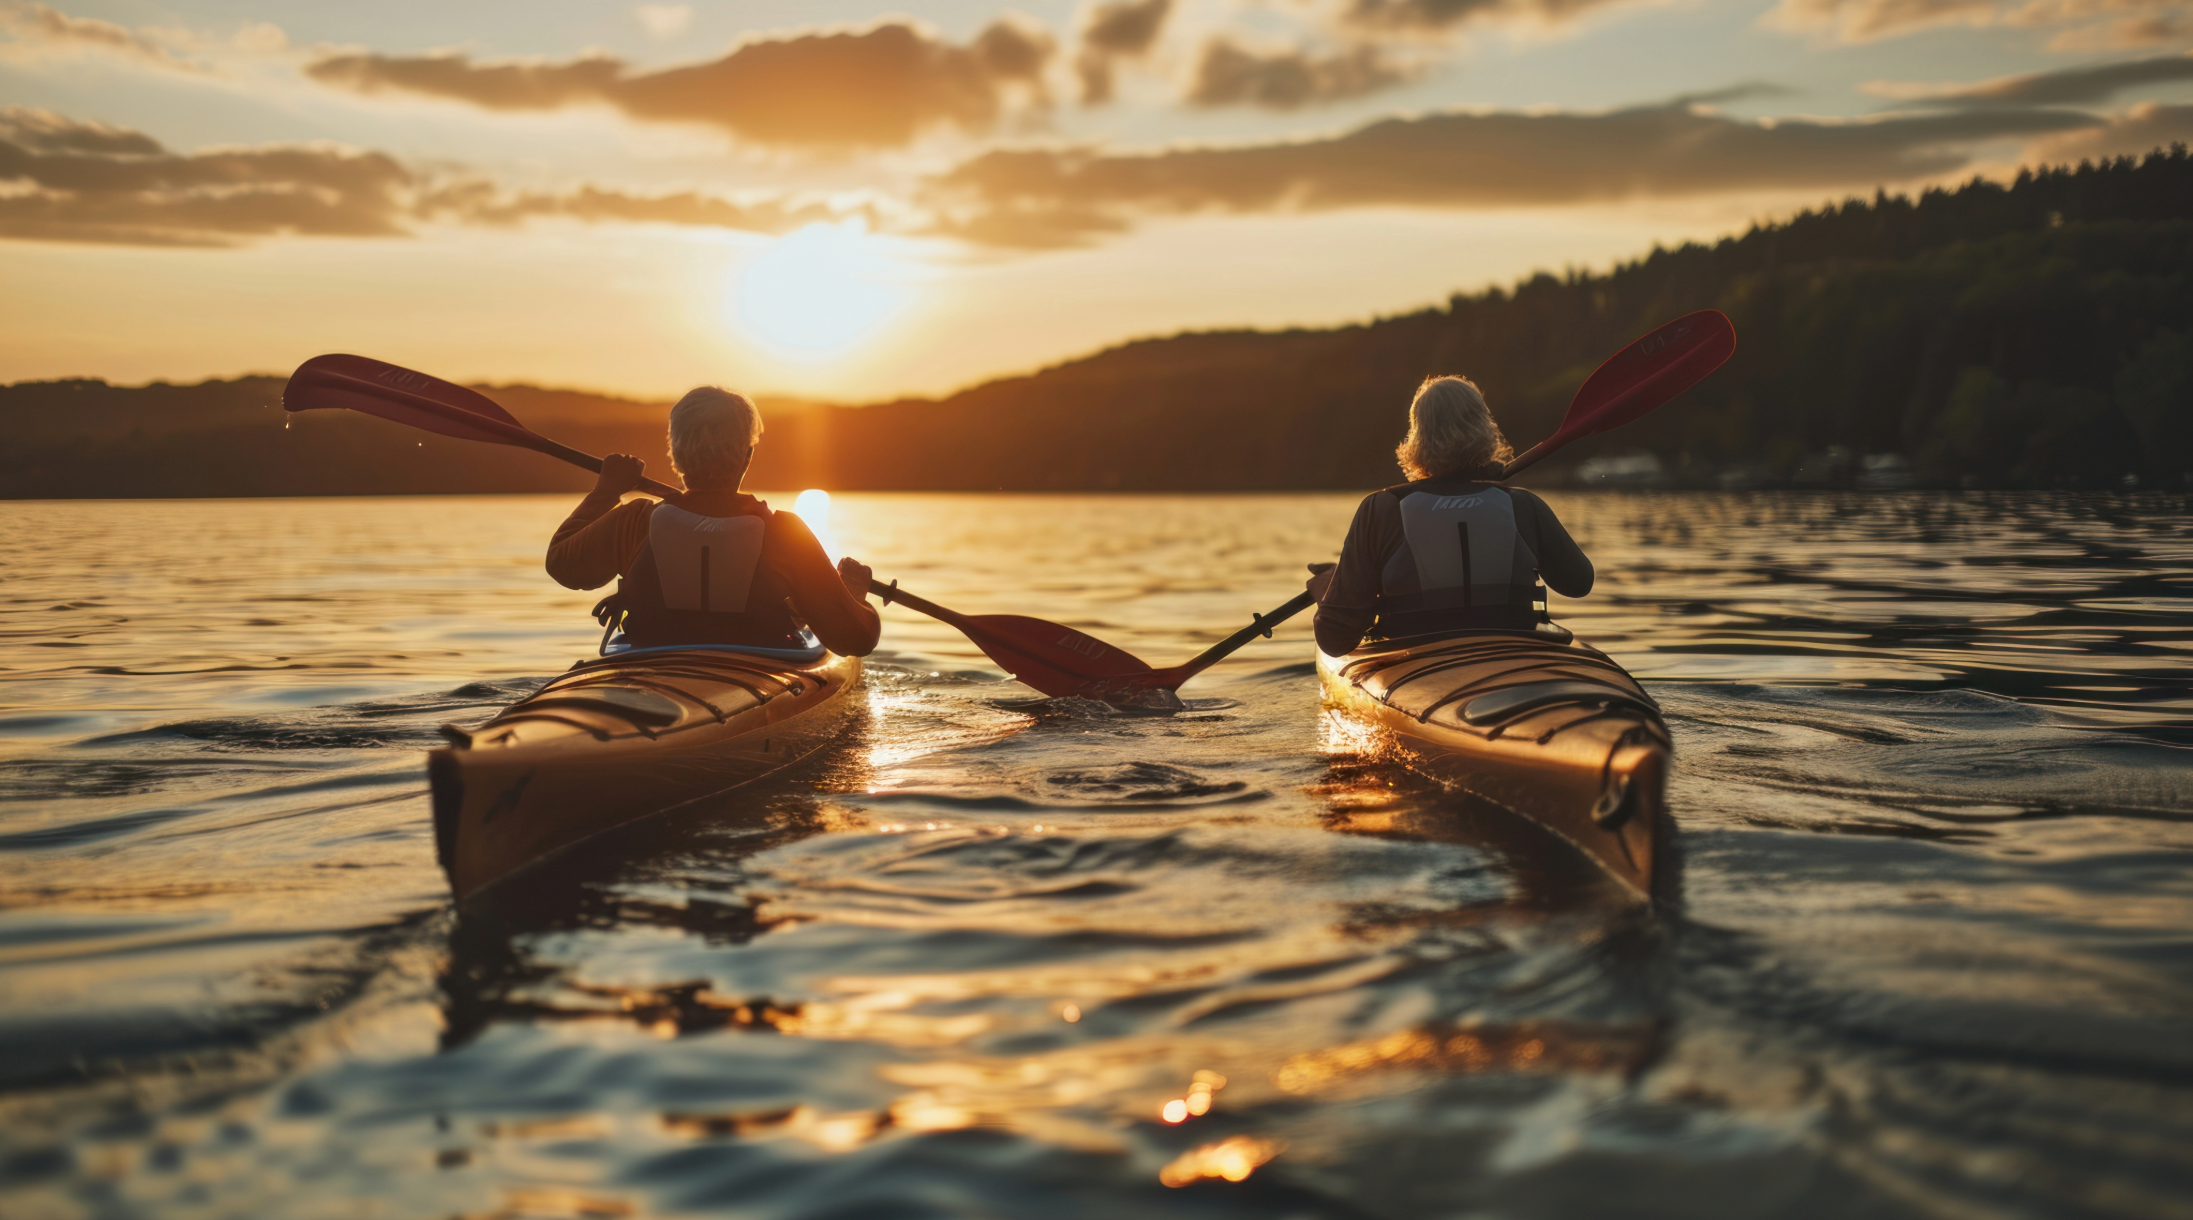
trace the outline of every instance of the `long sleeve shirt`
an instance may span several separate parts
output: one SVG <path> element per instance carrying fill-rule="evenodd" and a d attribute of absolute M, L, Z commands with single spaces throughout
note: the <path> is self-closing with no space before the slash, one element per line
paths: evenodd
<path fill-rule="evenodd" d="M 1386 490 L 1369 494 L 1359 505 L 1344 542 L 1337 568 L 1313 619 L 1318 646 L 1328 655 L 1339 656 L 1355 648 L 1374 625 L 1387 562 L 1407 543 L 1399 499 Z M 1589 593 L 1596 579 L 1593 565 L 1546 504 L 1527 489 L 1506 488 L 1512 500 L 1517 530 L 1537 560 L 1539 574 L 1550 589 L 1564 596 L 1581 597 Z M 1495 486 L 1486 482 L 1463 481 L 1438 489 L 1445 494 L 1470 494 Z"/>
<path fill-rule="evenodd" d="M 760 562 L 778 574 L 791 591 L 792 609 L 826 647 L 843 655 L 862 656 L 874 650 L 881 632 L 877 609 L 850 592 L 805 522 L 790 512 L 775 512 L 764 540 Z M 649 538 L 649 521 L 658 501 L 640 498 L 619 503 L 619 493 L 597 488 L 588 494 L 555 532 L 546 553 L 548 575 L 569 589 L 594 589 L 629 573 Z M 751 512 L 761 502 L 735 488 L 703 485 L 681 496 L 681 507 L 706 516 L 733 516 Z"/>

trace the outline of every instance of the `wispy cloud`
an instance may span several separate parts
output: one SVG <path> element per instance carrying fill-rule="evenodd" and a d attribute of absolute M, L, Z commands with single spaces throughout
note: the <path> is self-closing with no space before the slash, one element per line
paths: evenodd
<path fill-rule="evenodd" d="M 977 241 L 1029 247 L 1077 244 L 1160 215 L 1305 211 L 1374 206 L 1481 208 L 1801 188 L 1850 189 L 1941 174 L 1966 166 L 1974 142 L 2092 129 L 2104 120 L 2069 110 L 1999 109 L 1854 121 L 1744 121 L 1683 105 L 1666 104 L 1600 113 L 1460 113 L 1381 121 L 1339 136 L 1298 142 L 1121 154 L 1082 150 L 997 151 L 972 159 L 932 182 L 930 198 L 943 230 Z"/>
<path fill-rule="evenodd" d="M 1324 55 L 1300 48 L 1263 52 L 1245 48 L 1222 36 L 1208 41 L 1185 99 L 1192 104 L 1207 107 L 1246 105 L 1282 110 L 1362 96 L 1409 81 L 1416 74 L 1376 46 L 1362 45 Z"/>
<path fill-rule="evenodd" d="M 860 31 L 819 32 L 750 41 L 712 62 L 636 74 L 620 59 L 596 56 L 561 62 L 476 63 L 462 55 L 403 57 L 367 53 L 330 56 L 308 66 L 309 75 L 326 84 L 366 94 L 399 93 L 445 98 L 499 111 L 548 110 L 583 104 L 607 105 L 639 121 L 707 124 L 759 145 L 829 149 L 898 146 L 940 125 L 979 133 L 995 125 L 1014 86 L 1040 93 L 1042 70 L 1054 51 L 1043 30 L 1001 18 L 966 46 L 953 45 L 907 23 L 886 23 Z"/>
<path fill-rule="evenodd" d="M 1783 0 L 1763 20 L 1785 29 L 1821 31 L 1845 43 L 1863 43 L 1945 26 L 2057 29 L 2049 45 L 2056 50 L 2088 50 L 2152 46 L 2193 36 L 2193 0 Z"/>
<path fill-rule="evenodd" d="M 0 58 L 23 62 L 62 60 L 95 55 L 179 73 L 204 74 L 214 72 L 214 61 L 222 56 L 277 54 L 288 50 L 288 41 L 281 28 L 265 22 L 246 22 L 223 36 L 148 25 L 132 29 L 103 19 L 72 16 L 40 3 L 0 0 Z"/>
<path fill-rule="evenodd" d="M 2058 105 L 2106 102 L 2122 92 L 2147 85 L 2193 81 L 2193 54 L 2180 54 L 1999 78 L 1983 82 L 1935 84 L 1877 81 L 1865 85 L 1866 92 L 1904 102 L 1947 107 Z"/>

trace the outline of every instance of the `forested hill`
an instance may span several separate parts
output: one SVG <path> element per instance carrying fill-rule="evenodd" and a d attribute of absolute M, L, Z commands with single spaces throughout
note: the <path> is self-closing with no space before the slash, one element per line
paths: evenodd
<path fill-rule="evenodd" d="M 2169 152 L 1906 197 L 1854 200 L 1713 244 L 1664 249 L 1602 275 L 1542 276 L 1412 314 L 1339 329 L 1194 333 L 1132 343 L 1030 375 L 991 382 L 948 397 L 850 408 L 768 403 L 769 431 L 753 486 L 921 489 L 1197 489 L 1364 488 L 1395 480 L 1391 455 L 1409 393 L 1426 374 L 1460 372 L 1479 380 L 1519 449 L 1550 432 L 1574 389 L 1598 362 L 1630 339 L 1679 314 L 1712 305 L 1733 317 L 1741 339 L 1733 361 L 1676 403 L 1620 431 L 1576 445 L 1545 481 L 1591 456 L 1649 450 L 1675 483 L 1834 480 L 1842 455 L 1907 454 L 1922 484 L 1997 486 L 2181 485 L 2193 467 L 2193 160 L 2181 146 Z M 431 437 L 372 420 L 315 412 L 282 429 L 277 378 L 123 389 L 96 382 L 28 383 L 0 390 L 0 423 L 17 442 L 0 454 L 0 496 L 243 494 L 577 489 L 589 478 L 535 455 Z M 522 419 L 583 448 L 629 450 L 660 462 L 663 406 L 523 387 L 487 387 Z"/>

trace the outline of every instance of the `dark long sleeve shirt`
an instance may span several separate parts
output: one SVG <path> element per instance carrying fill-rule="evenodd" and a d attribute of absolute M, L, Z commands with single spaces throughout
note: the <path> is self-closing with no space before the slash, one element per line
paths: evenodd
<path fill-rule="evenodd" d="M 1387 490 L 1368 495 L 1360 504 L 1345 539 L 1338 566 L 1313 618 L 1317 644 L 1328 655 L 1341 655 L 1355 648 L 1375 624 L 1386 564 L 1406 543 L 1400 500 Z M 1539 575 L 1550 589 L 1566 597 L 1583 597 L 1592 589 L 1596 575 L 1592 564 L 1541 498 L 1526 490 L 1509 487 L 1517 529 L 1537 561 Z M 1440 479 L 1431 484 L 1440 494 L 1467 495 L 1496 486 L 1482 481 Z"/>
<path fill-rule="evenodd" d="M 791 590 L 792 608 L 826 647 L 842 655 L 862 656 L 874 650 L 881 632 L 878 610 L 849 591 L 811 531 L 794 513 L 776 512 L 765 535 L 760 562 L 774 570 Z M 649 536 L 649 520 L 658 501 L 638 498 L 619 504 L 619 494 L 598 489 L 590 493 L 555 532 L 546 557 L 547 572 L 562 585 L 575 589 L 594 589 L 630 572 Z M 681 507 L 709 517 L 737 515 L 756 499 L 733 488 L 700 486 L 681 496 Z"/>

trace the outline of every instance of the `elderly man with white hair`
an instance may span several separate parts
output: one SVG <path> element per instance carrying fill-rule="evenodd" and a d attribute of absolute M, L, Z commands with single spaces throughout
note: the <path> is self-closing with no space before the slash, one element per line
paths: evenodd
<path fill-rule="evenodd" d="M 641 481 L 644 463 L 628 454 L 605 457 L 596 486 L 552 536 L 545 563 L 550 576 L 568 588 L 589 589 L 623 578 L 602 610 L 634 647 L 704 644 L 797 647 L 802 624 L 833 652 L 860 657 L 875 649 L 880 629 L 879 615 L 866 599 L 871 570 L 848 557 L 834 569 L 812 532 L 795 514 L 775 511 L 740 488 L 763 430 L 759 412 L 747 397 L 716 387 L 700 387 L 686 394 L 669 413 L 671 463 L 687 489 L 675 504 L 641 498 L 619 503 Z"/>

